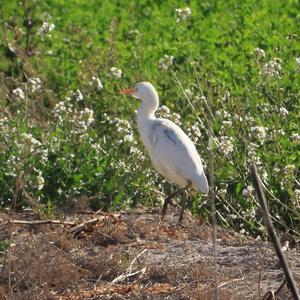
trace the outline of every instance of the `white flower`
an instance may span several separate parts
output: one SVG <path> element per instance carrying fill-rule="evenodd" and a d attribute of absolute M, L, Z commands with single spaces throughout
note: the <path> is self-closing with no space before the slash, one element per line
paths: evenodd
<path fill-rule="evenodd" d="M 263 49 L 259 48 L 255 48 L 253 52 L 252 53 L 258 57 L 260 59 L 266 58 L 265 57 L 265 51 Z"/>
<path fill-rule="evenodd" d="M 84 110 L 80 112 L 80 115 L 81 119 L 85 120 L 86 122 L 85 121 L 86 126 L 90 126 L 90 125 L 94 120 L 94 111 L 92 109 L 86 108 Z"/>
<path fill-rule="evenodd" d="M 224 118 L 230 119 L 231 118 L 232 118 L 231 114 L 229 114 L 231 113 L 224 110 L 223 113 Z"/>
<path fill-rule="evenodd" d="M 32 77 L 34 78 L 31 78 L 28 80 L 29 86 L 30 89 L 32 93 L 33 93 L 38 90 L 41 89 L 41 82 L 40 78 L 36 77 Z"/>
<path fill-rule="evenodd" d="M 217 192 L 220 197 L 224 198 L 225 197 L 227 193 L 227 189 L 225 188 L 218 190 L 218 192 Z"/>
<path fill-rule="evenodd" d="M 170 114 L 170 110 L 166 105 L 162 105 L 159 109 L 159 112 L 163 115 L 169 116 L 168 115 Z"/>
<path fill-rule="evenodd" d="M 115 67 L 112 67 L 110 70 L 110 72 L 111 76 L 117 79 L 121 78 L 122 76 L 122 70 Z"/>
<path fill-rule="evenodd" d="M 133 39 L 140 35 L 140 33 L 138 29 L 132 29 L 134 30 L 129 30 L 127 34 L 128 37 L 132 39 Z"/>
<path fill-rule="evenodd" d="M 42 173 L 40 170 L 39 173 L 37 177 L 37 184 L 38 190 L 41 190 L 44 186 L 45 181 L 43 177 L 42 178 Z"/>
<path fill-rule="evenodd" d="M 124 142 L 133 142 L 134 141 L 134 137 L 132 133 L 128 134 L 127 133 L 124 137 Z"/>
<path fill-rule="evenodd" d="M 290 176 L 293 175 L 296 168 L 295 165 L 286 165 L 284 168 L 284 172 L 286 176 Z"/>
<path fill-rule="evenodd" d="M 298 71 L 299 73 L 300 71 L 300 57 L 299 57 L 295 58 L 295 59 Z"/>
<path fill-rule="evenodd" d="M 21 137 L 23 140 L 23 144 L 19 146 L 22 147 L 23 147 L 29 150 L 30 153 L 35 153 L 35 154 L 39 153 L 42 155 L 42 159 L 46 153 L 45 154 L 42 148 L 41 150 L 42 143 L 38 140 L 33 137 L 32 134 L 23 133 L 22 132 Z"/>
<path fill-rule="evenodd" d="M 280 129 L 276 131 L 278 135 L 280 135 L 284 136 L 285 135 L 285 131 L 282 129 Z"/>
<path fill-rule="evenodd" d="M 300 134 L 296 133 L 293 133 L 291 136 L 291 137 L 294 141 L 299 142 L 300 140 Z"/>
<path fill-rule="evenodd" d="M 135 143 L 134 136 L 133 136 L 131 127 L 130 123 L 126 120 L 116 118 L 108 123 L 113 124 L 116 126 L 116 132 L 117 132 L 120 139 L 117 142 L 117 144 L 121 144 L 125 142 Z"/>
<path fill-rule="evenodd" d="M 8 129 L 8 118 L 6 117 L 2 117 L 4 118 L 0 119 L 0 128 L 1 128 L 4 129 L 2 128 Z"/>
<path fill-rule="evenodd" d="M 28 144 L 35 144 L 39 145 L 42 144 L 31 135 L 33 134 L 22 133 L 21 136 L 24 140 L 25 143 Z"/>
<path fill-rule="evenodd" d="M 278 58 L 273 58 L 275 59 L 271 61 L 265 64 L 264 63 L 263 70 L 263 74 L 267 77 L 271 77 L 280 78 L 280 74 L 282 69 L 281 64 L 281 60 Z"/>
<path fill-rule="evenodd" d="M 222 115 L 222 112 L 219 110 L 215 112 L 215 115 L 219 117 L 223 116 Z"/>
<path fill-rule="evenodd" d="M 56 104 L 52 111 L 55 117 L 57 117 L 63 113 L 66 112 L 66 106 L 64 101 L 60 101 L 60 102 Z"/>
<path fill-rule="evenodd" d="M 244 121 L 243 120 L 243 119 L 242 115 L 238 114 L 235 114 L 234 117 L 234 119 L 240 122 Z"/>
<path fill-rule="evenodd" d="M 98 91 L 102 90 L 103 88 L 102 82 L 101 81 L 98 77 L 94 76 L 92 76 L 92 81 L 90 82 L 90 86 L 91 85 L 95 84 L 97 88 Z"/>
<path fill-rule="evenodd" d="M 243 190 L 242 194 L 244 197 L 248 197 L 252 194 L 254 190 L 253 186 L 249 185 L 251 186 L 247 186 L 247 188 Z"/>
<path fill-rule="evenodd" d="M 296 207 L 297 205 L 299 210 L 300 200 L 300 189 L 295 189 L 293 197 L 293 201 Z"/>
<path fill-rule="evenodd" d="M 189 89 L 185 89 L 184 91 L 186 95 L 190 98 L 193 96 L 193 92 Z"/>
<path fill-rule="evenodd" d="M 77 89 L 76 92 L 73 93 L 73 94 L 75 97 L 77 101 L 82 101 L 83 99 L 83 95 L 79 89 Z"/>
<path fill-rule="evenodd" d="M 230 97 L 230 92 L 228 91 L 227 90 L 222 98 L 223 101 L 225 101 L 229 99 Z"/>
<path fill-rule="evenodd" d="M 141 160 L 145 160 L 145 155 L 144 157 L 143 152 L 136 147 L 134 146 L 133 145 L 130 149 L 130 154 L 136 157 Z"/>
<path fill-rule="evenodd" d="M 194 124 L 193 125 L 188 127 L 186 134 L 187 132 L 187 134 L 191 139 L 194 143 L 197 143 L 202 134 L 201 133 L 199 126 L 199 123 L 198 122 Z"/>
<path fill-rule="evenodd" d="M 266 132 L 267 128 L 259 126 L 253 126 L 255 127 L 251 127 L 250 129 L 253 134 L 255 134 L 255 137 L 259 140 L 261 144 L 263 144 L 266 137 Z"/>
<path fill-rule="evenodd" d="M 15 97 L 20 100 L 24 100 L 25 99 L 25 95 L 22 89 L 21 88 L 17 88 L 12 91 L 12 92 Z"/>
<path fill-rule="evenodd" d="M 164 55 L 164 57 L 159 60 L 159 68 L 164 69 L 162 70 L 167 70 L 171 67 L 172 67 L 174 59 L 174 57 L 169 55 Z"/>
<path fill-rule="evenodd" d="M 288 112 L 286 108 L 284 107 L 280 107 L 279 111 L 282 116 L 284 116 L 288 115 Z"/>
<path fill-rule="evenodd" d="M 199 127 L 198 124 L 193 124 L 195 125 L 191 125 L 193 126 L 191 127 L 194 133 L 197 137 L 201 137 L 201 132 Z"/>
<path fill-rule="evenodd" d="M 186 8 L 180 8 L 176 9 L 177 14 L 177 18 L 176 22 L 178 23 L 183 22 L 190 18 L 192 13 L 190 8 L 188 7 L 184 7 Z"/>
<path fill-rule="evenodd" d="M 250 115 L 246 115 L 245 118 L 245 122 L 246 120 L 249 124 L 253 124 L 255 122 L 255 118 L 254 117 Z"/>
<path fill-rule="evenodd" d="M 181 125 L 181 120 L 180 122 L 181 117 L 178 113 L 174 113 L 173 112 L 172 117 L 174 121 L 177 125 Z"/>
<path fill-rule="evenodd" d="M 51 24 L 45 21 L 43 21 L 42 26 L 38 29 L 38 33 L 40 36 L 44 36 L 49 33 L 53 30 L 54 30 L 55 26 L 52 22 Z"/>
<path fill-rule="evenodd" d="M 223 122 L 222 120 L 222 124 L 221 128 L 222 130 L 227 129 L 232 127 L 232 121 L 230 121 L 224 120 Z"/>
<path fill-rule="evenodd" d="M 94 119 L 94 112 L 92 109 L 86 108 L 82 110 L 77 110 L 70 101 L 68 96 L 65 102 L 62 101 L 57 104 L 56 105 L 53 110 L 54 116 L 58 118 L 59 124 L 65 126 L 65 124 L 69 124 L 72 126 L 71 133 L 75 135 L 81 134 L 83 139 L 86 133 Z M 81 98 L 80 95 L 82 93 L 74 93 L 77 97 Z"/>
<path fill-rule="evenodd" d="M 283 169 L 284 178 L 282 179 L 281 184 L 280 182 L 282 188 L 285 188 L 286 186 L 291 184 L 294 180 L 295 173 L 296 169 L 296 166 L 291 164 L 290 165 L 286 165 Z"/>
<path fill-rule="evenodd" d="M 233 147 L 233 138 L 231 137 L 225 136 L 221 136 L 219 140 L 219 147 L 220 151 L 224 153 L 226 155 L 228 155 L 232 153 L 234 148 Z"/>
<path fill-rule="evenodd" d="M 246 231 L 244 228 L 241 228 L 240 233 L 241 234 L 243 235 L 248 233 Z"/>
<path fill-rule="evenodd" d="M 251 142 L 249 145 L 248 149 L 248 153 L 249 159 L 246 161 L 249 163 L 254 163 L 258 166 L 260 166 L 262 163 L 259 156 L 257 156 L 257 149 L 260 147 L 256 144 Z"/>

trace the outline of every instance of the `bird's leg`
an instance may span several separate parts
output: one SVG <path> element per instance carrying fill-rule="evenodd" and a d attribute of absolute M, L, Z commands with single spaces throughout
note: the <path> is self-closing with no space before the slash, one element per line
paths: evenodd
<path fill-rule="evenodd" d="M 178 224 L 181 225 L 186 204 L 187 201 L 189 196 L 188 191 L 188 190 L 192 184 L 189 180 L 188 186 L 187 184 L 183 189 L 183 196 L 184 196 L 181 208 Z"/>
<path fill-rule="evenodd" d="M 168 204 L 169 204 L 172 198 L 183 191 L 184 191 L 190 187 L 191 186 L 191 182 L 189 182 L 186 186 L 178 190 L 177 190 L 167 197 L 164 202 L 161 214 L 161 218 L 160 222 L 162 222 L 163 221 L 166 214 Z M 185 205 L 186 199 L 185 198 L 183 205 L 184 207 Z M 183 214 L 184 209 L 183 207 L 182 216 Z"/>
<path fill-rule="evenodd" d="M 186 204 L 187 201 L 189 196 L 188 193 L 187 189 L 186 188 L 183 192 L 184 196 L 181 209 L 180 212 L 179 220 L 178 221 L 178 225 L 181 225 L 182 221 L 185 208 Z"/>
<path fill-rule="evenodd" d="M 167 209 L 168 205 L 173 197 L 180 193 L 184 188 L 177 190 L 170 195 L 166 198 L 165 199 L 161 213 L 161 218 L 160 222 L 162 222 L 163 221 L 166 214 Z"/>

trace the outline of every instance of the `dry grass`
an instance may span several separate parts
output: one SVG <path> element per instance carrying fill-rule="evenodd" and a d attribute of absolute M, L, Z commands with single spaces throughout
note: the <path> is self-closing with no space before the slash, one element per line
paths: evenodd
<path fill-rule="evenodd" d="M 167 223 L 158 225 L 158 214 L 124 214 L 119 218 L 109 216 L 82 231 L 80 235 L 73 235 L 66 226 L 56 225 L 22 226 L 16 224 L 13 228 L 10 262 L 7 254 L 3 258 L 3 264 L 0 270 L 0 299 L 8 299 L 9 292 L 8 287 L 9 275 L 11 282 L 13 299 L 139 299 L 165 299 L 213 299 L 213 269 L 209 226 L 188 216 L 183 227 L 174 226 Z M 266 250 L 263 261 L 260 256 L 262 245 L 249 238 L 241 240 L 231 232 L 220 230 L 217 252 L 218 252 L 219 279 L 221 299 L 257 299 L 258 279 L 261 280 L 261 294 L 264 295 L 272 286 L 274 290 L 280 285 L 281 275 L 278 264 L 271 250 Z M 0 225 L 1 242 L 8 237 L 9 231 Z M 90 216 L 75 216 L 79 223 L 90 218 Z M 169 221 L 177 220 L 177 215 L 172 212 L 169 216 Z M 296 252 L 293 260 L 299 259 Z M 262 275 L 260 279 L 258 274 L 262 269 Z M 7 218 L 1 216 L 3 221 Z"/>

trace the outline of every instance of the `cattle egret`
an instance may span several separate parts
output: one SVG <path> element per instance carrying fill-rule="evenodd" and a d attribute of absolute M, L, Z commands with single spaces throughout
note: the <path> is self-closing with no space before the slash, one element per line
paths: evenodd
<path fill-rule="evenodd" d="M 169 203 L 174 196 L 180 192 L 184 192 L 184 198 L 179 218 L 179 224 L 182 220 L 186 201 L 188 197 L 187 190 L 191 187 L 196 190 L 207 194 L 209 190 L 208 184 L 199 155 L 193 143 L 180 127 L 168 119 L 158 118 L 154 115 L 159 106 L 159 99 L 158 94 L 153 85 L 147 82 L 139 82 L 134 88 L 124 89 L 120 93 L 124 95 L 130 95 L 141 100 L 141 104 L 138 110 L 137 117 L 138 130 L 142 140 L 150 155 L 151 160 L 156 170 L 162 175 L 170 181 L 180 186 L 180 189 L 166 198 L 164 202 L 161 217 L 161 221 L 163 220 Z"/>

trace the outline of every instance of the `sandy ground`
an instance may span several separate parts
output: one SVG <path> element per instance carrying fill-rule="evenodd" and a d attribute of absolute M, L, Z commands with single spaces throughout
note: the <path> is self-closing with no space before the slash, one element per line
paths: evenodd
<path fill-rule="evenodd" d="M 12 299 L 161 299 L 214 299 L 214 249 L 211 239 L 211 228 L 202 220 L 185 213 L 183 226 L 176 225 L 179 211 L 175 208 L 170 208 L 163 224 L 159 224 L 159 209 L 145 210 L 144 209 L 94 215 L 73 213 L 64 218 L 64 222 L 82 223 L 92 219 L 91 223 L 77 229 L 70 225 L 55 224 L 35 225 L 5 223 L 11 219 L 32 221 L 41 219 L 38 215 L 32 212 L 14 214 L 0 213 L 0 245 L 4 245 L 6 240 L 11 239 L 11 247 L 0 252 L 0 299 L 9 299 L 9 293 Z M 286 286 L 279 289 L 284 280 L 284 276 L 272 247 L 269 243 L 240 235 L 228 230 L 218 228 L 216 250 L 217 275 L 220 299 L 263 299 L 270 299 L 266 293 L 276 292 L 276 299 L 292 299 Z M 300 286 L 300 254 L 296 247 L 285 252 L 298 285 Z"/>

